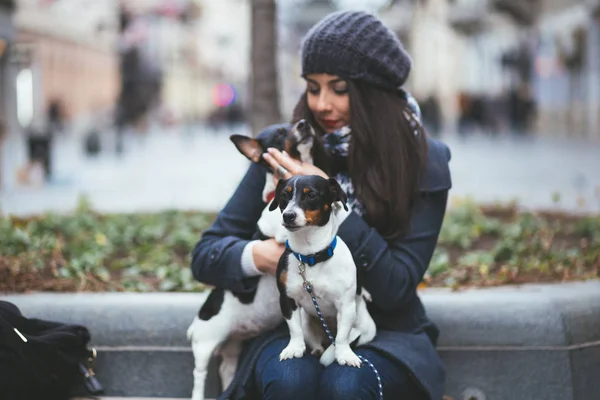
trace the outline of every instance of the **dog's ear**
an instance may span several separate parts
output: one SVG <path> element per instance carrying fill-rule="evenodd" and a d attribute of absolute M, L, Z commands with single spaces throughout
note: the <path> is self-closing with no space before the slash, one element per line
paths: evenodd
<path fill-rule="evenodd" d="M 274 198 L 270 204 L 269 207 L 269 211 L 272 211 L 278 208 L 279 204 L 280 194 L 287 181 L 287 180 L 283 179 L 279 179 L 275 190 L 275 194 Z"/>
<path fill-rule="evenodd" d="M 259 163 L 262 155 L 265 151 L 260 143 L 257 139 L 238 134 L 230 135 L 230 139 L 234 144 L 239 151 L 251 161 L 255 163 Z"/>
<path fill-rule="evenodd" d="M 342 202 L 345 211 L 348 211 L 347 202 L 347 195 L 341 187 L 337 180 L 333 178 L 329 178 L 330 191 L 331 195 L 331 203 L 338 201 Z"/>

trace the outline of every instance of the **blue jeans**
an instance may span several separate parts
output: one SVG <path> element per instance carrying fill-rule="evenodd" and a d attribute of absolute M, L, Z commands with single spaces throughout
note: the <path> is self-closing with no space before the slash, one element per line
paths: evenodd
<path fill-rule="evenodd" d="M 290 338 L 281 338 L 269 344 L 261 353 L 257 361 L 254 378 L 259 395 L 263 400 L 272 400 L 276 399 L 289 400 L 318 400 L 322 399 L 333 400 L 339 399 L 348 400 L 378 400 L 378 388 L 376 376 L 371 368 L 364 364 L 359 368 L 339 365 L 335 362 L 325 369 L 315 356 L 308 354 L 301 358 L 279 361 L 279 354 L 287 345 Z M 382 379 L 384 399 L 417 400 L 427 399 L 426 395 L 409 376 L 408 371 L 402 366 L 374 350 L 363 348 L 359 348 L 354 351 L 369 360 L 377 369 Z"/>

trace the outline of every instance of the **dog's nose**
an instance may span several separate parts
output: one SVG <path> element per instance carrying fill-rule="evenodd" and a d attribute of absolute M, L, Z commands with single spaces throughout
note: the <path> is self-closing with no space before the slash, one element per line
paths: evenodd
<path fill-rule="evenodd" d="M 299 121 L 298 122 L 296 126 L 298 130 L 300 130 L 304 128 L 305 126 L 305 121 L 306 120 L 302 119 Z"/>
<path fill-rule="evenodd" d="M 284 214 L 283 212 L 283 217 L 284 223 L 288 223 L 287 224 L 291 223 L 295 220 L 296 216 L 296 213 L 294 212 L 285 212 Z"/>

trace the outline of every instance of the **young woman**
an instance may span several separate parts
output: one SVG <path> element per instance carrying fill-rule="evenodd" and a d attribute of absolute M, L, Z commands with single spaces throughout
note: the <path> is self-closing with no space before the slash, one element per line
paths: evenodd
<path fill-rule="evenodd" d="M 376 367 L 382 377 L 384 399 L 442 399 L 445 374 L 444 367 L 435 349 L 439 329 L 427 317 L 416 289 L 427 268 L 436 245 L 445 212 L 451 182 L 448 164 L 451 154 L 445 145 L 426 136 L 419 121 L 419 112 L 413 98 L 402 89 L 410 70 L 411 60 L 394 34 L 372 15 L 362 12 L 337 12 L 326 17 L 308 32 L 302 43 L 302 75 L 306 81 L 306 90 L 294 110 L 294 120 L 305 119 L 315 126 L 335 159 L 335 177 L 347 192 L 352 211 L 341 224 L 338 234 L 352 251 L 364 287 L 373 295 L 369 310 L 377 323 L 378 333 L 374 341 L 355 350 Z M 312 355 L 279 362 L 279 354 L 289 341 L 286 324 L 248 343 L 242 356 L 234 382 L 222 397 L 230 399 L 378 399 L 378 385 L 374 372 L 367 365 L 357 368 L 333 364 L 324 369 Z M 192 269 L 199 281 L 241 292 L 252 292 L 260 274 L 273 274 L 284 248 L 273 240 L 253 241 L 256 224 L 265 205 L 261 199 L 266 171 L 253 163 L 228 203 L 218 216 L 212 227 L 205 232 L 193 252 Z M 301 164 L 273 148 L 264 157 L 283 179 L 298 174 L 328 175 L 318 166 Z M 269 127 L 261 135 L 270 135 L 278 127 Z"/>

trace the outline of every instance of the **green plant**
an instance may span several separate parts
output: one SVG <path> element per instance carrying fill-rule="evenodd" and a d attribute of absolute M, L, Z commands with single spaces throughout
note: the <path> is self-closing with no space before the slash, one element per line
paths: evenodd
<path fill-rule="evenodd" d="M 83 197 L 74 212 L 68 215 L 48 213 L 30 218 L 20 218 L 0 215 L 0 292 L 37 290 L 78 291 L 199 291 L 205 288 L 193 278 L 190 268 L 190 254 L 202 233 L 213 221 L 215 215 L 199 212 L 166 211 L 155 213 L 125 214 L 99 214 Z M 600 271 L 600 216 L 567 215 L 556 212 L 541 212 L 521 211 L 515 203 L 482 206 L 468 199 L 456 204 L 448 210 L 440 233 L 438 245 L 424 277 L 424 285 L 452 287 L 500 285 L 510 283 L 597 279 Z"/>

